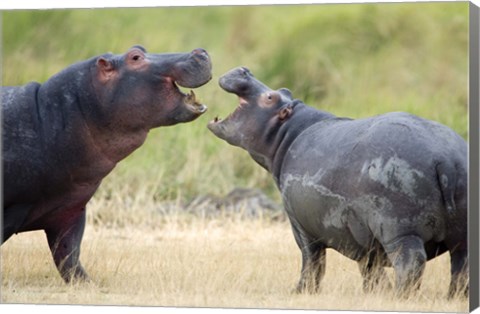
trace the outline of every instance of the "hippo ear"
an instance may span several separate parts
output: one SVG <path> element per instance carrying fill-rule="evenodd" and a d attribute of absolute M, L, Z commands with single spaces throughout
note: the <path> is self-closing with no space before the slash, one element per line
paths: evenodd
<path fill-rule="evenodd" d="M 103 57 L 99 57 L 96 63 L 99 74 L 99 80 L 104 83 L 108 81 L 114 76 L 115 72 L 114 66 L 113 66 L 112 62 Z"/>
<path fill-rule="evenodd" d="M 291 106 L 290 105 L 285 107 L 284 107 L 279 111 L 278 116 L 279 120 L 283 121 L 284 120 L 291 116 L 292 110 L 293 110 Z"/>
<path fill-rule="evenodd" d="M 290 90 L 286 88 L 282 88 L 278 90 L 281 94 L 291 100 L 293 100 L 293 96 Z"/>
<path fill-rule="evenodd" d="M 133 45 L 131 49 L 137 48 L 138 49 L 139 49 L 145 53 L 147 53 L 147 51 L 143 46 L 139 45 Z"/>

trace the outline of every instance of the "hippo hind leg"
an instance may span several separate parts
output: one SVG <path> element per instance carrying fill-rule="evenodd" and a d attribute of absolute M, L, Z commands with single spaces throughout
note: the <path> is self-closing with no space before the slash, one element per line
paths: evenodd
<path fill-rule="evenodd" d="M 49 228 L 45 230 L 52 255 L 57 268 L 61 276 L 66 283 L 77 281 L 88 281 L 89 279 L 79 260 L 80 252 L 80 246 L 85 226 L 85 209 L 83 208 L 79 214 L 72 220 L 58 228 Z"/>
<path fill-rule="evenodd" d="M 451 261 L 451 280 L 448 293 L 448 298 L 452 298 L 456 296 L 461 296 L 468 297 L 468 291 L 469 293 L 468 284 L 468 255 L 467 250 L 458 249 L 450 251 Z"/>
<path fill-rule="evenodd" d="M 368 293 L 378 291 L 383 291 L 392 287 L 383 267 L 386 266 L 385 259 L 385 253 L 379 247 L 375 247 L 363 258 L 358 262 L 359 269 L 361 273 L 363 280 L 363 292 Z"/>
<path fill-rule="evenodd" d="M 402 297 L 408 297 L 412 292 L 420 287 L 421 277 L 425 268 L 427 257 L 424 247 L 423 241 L 420 237 L 413 235 L 399 237 L 394 241 L 383 245 L 390 261 L 394 267 L 396 283 L 396 294 Z"/>

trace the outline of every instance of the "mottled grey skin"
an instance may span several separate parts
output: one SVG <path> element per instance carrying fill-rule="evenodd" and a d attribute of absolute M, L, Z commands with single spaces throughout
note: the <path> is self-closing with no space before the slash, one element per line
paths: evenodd
<path fill-rule="evenodd" d="M 2 243 L 16 233 L 34 230 L 45 230 L 49 245 L 56 265 L 63 279 L 67 282 L 73 279 L 87 279 L 87 275 L 79 262 L 80 246 L 85 224 L 85 207 L 105 176 L 114 168 L 117 163 L 142 145 L 150 129 L 193 120 L 206 111 L 206 107 L 196 102 L 194 93 L 183 94 L 175 84 L 193 88 L 203 85 L 211 79 L 211 62 L 206 50 L 196 49 L 189 53 L 167 54 L 149 54 L 143 47 L 135 46 L 123 55 L 106 54 L 69 66 L 42 84 L 33 82 L 23 86 L 1 88 L 3 152 L 3 221 Z"/>
<path fill-rule="evenodd" d="M 272 90 L 258 80 L 245 68 L 235 68 L 220 78 L 220 86 L 228 92 L 239 95 L 240 105 L 225 121 L 217 118 L 209 123 L 208 127 L 215 135 L 233 145 L 241 147 L 248 151 L 253 159 L 272 174 L 281 193 L 296 241 L 302 252 L 302 269 L 297 291 L 311 290 L 316 291 L 325 272 L 325 249 L 331 248 L 358 262 L 366 292 L 379 284 L 384 276 L 383 266 L 393 266 L 396 274 L 396 291 L 401 295 L 406 295 L 418 286 L 427 261 L 449 250 L 451 257 L 451 280 L 449 296 L 468 292 L 467 229 L 467 144 L 461 137 L 446 126 L 405 113 L 397 112 L 356 120 L 336 117 L 332 114 L 314 109 L 295 99 L 287 89 Z"/>

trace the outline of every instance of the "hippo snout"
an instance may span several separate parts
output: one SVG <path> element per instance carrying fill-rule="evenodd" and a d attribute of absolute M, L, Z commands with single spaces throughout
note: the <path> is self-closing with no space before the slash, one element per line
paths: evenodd
<path fill-rule="evenodd" d="M 202 48 L 197 48 L 192 51 L 189 58 L 189 62 L 193 64 L 202 68 L 210 73 L 212 68 L 211 58 L 206 50 Z"/>
<path fill-rule="evenodd" d="M 226 91 L 238 95 L 238 96 L 247 98 L 252 97 L 254 98 L 266 91 L 271 90 L 268 87 L 255 78 L 248 68 L 244 67 L 238 67 L 231 70 L 220 77 L 219 82 L 220 87 Z"/>
<path fill-rule="evenodd" d="M 192 51 L 188 56 L 186 60 L 183 60 L 176 64 L 173 77 L 178 84 L 184 87 L 195 88 L 203 85 L 212 79 L 212 66 L 211 59 L 207 51 L 201 48 L 197 48 Z"/>
<path fill-rule="evenodd" d="M 221 87 L 225 89 L 231 84 L 234 85 L 232 84 L 238 83 L 243 81 L 247 82 L 251 76 L 252 77 L 254 76 L 253 75 L 248 68 L 244 67 L 238 67 L 229 71 L 220 77 L 219 82 Z"/>
<path fill-rule="evenodd" d="M 246 91 L 250 85 L 250 77 L 254 77 L 253 76 L 250 71 L 245 67 L 239 67 L 231 70 L 220 77 L 219 82 L 220 87 L 224 89 L 225 91 L 239 95 L 242 91 Z"/>

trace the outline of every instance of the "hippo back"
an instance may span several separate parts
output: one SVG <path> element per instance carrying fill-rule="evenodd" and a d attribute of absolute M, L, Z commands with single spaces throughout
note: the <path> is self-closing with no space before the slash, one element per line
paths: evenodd
<path fill-rule="evenodd" d="M 332 118 L 318 122 L 299 134 L 286 153 L 279 178 L 279 186 L 290 218 L 302 226 L 304 230 L 347 255 L 353 251 L 359 252 L 368 247 L 373 238 L 382 238 L 387 242 L 402 234 L 413 232 L 420 235 L 426 241 L 441 241 L 447 236 L 445 226 L 452 215 L 462 220 L 466 215 L 467 146 L 465 141 L 452 130 L 438 123 L 404 113 L 390 113 L 370 118 L 354 120 Z"/>
<path fill-rule="evenodd" d="M 26 85 L 17 87 L 1 87 L 2 123 L 2 139 L 3 147 L 2 149 L 4 168 L 3 174 L 4 178 L 4 182 L 9 182 L 8 186 L 4 186 L 4 206 L 7 207 L 16 194 L 20 194 L 24 196 L 24 201 L 28 202 L 30 198 L 35 199 L 39 192 L 34 189 L 42 185 L 35 181 L 34 184 L 27 184 L 40 177 L 37 172 L 42 168 L 41 165 L 34 167 L 27 166 L 33 163 L 40 163 L 42 154 L 40 143 L 41 139 L 38 132 L 39 124 L 35 102 L 40 85 L 37 83 L 31 83 Z M 28 191 L 23 191 L 23 186 L 29 186 L 33 188 Z"/>

